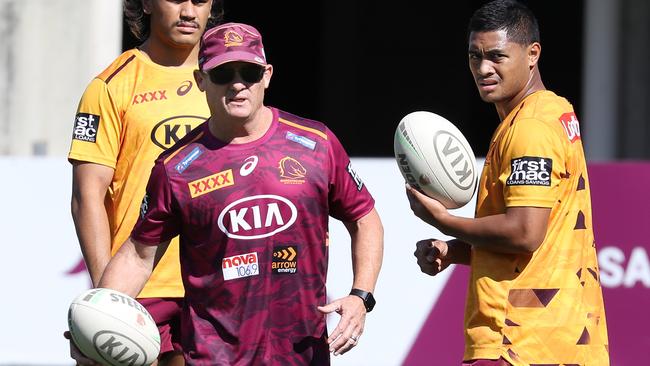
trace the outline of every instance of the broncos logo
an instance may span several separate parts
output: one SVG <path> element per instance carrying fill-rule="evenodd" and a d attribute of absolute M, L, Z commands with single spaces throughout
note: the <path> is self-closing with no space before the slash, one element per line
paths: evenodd
<path fill-rule="evenodd" d="M 304 179 L 306 175 L 307 171 L 305 167 L 298 161 L 290 157 L 283 157 L 279 162 L 278 168 L 280 173 L 281 181 L 286 184 L 300 184 L 304 183 Z"/>

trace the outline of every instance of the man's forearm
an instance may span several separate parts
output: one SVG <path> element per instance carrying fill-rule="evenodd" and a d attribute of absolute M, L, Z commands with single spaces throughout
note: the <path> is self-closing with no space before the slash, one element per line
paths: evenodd
<path fill-rule="evenodd" d="M 475 247 L 481 248 L 500 253 L 531 253 L 537 249 L 545 237 L 550 209 L 546 208 L 524 207 L 508 208 L 506 213 L 478 218 L 468 218 L 447 214 L 438 219 L 435 226 L 444 234 L 455 237 Z"/>
<path fill-rule="evenodd" d="M 74 222 L 77 235 L 85 262 L 91 278 L 93 286 L 97 286 L 106 266 L 109 262 L 111 258 L 111 244 L 110 231 L 107 214 L 102 200 L 99 204 L 90 202 L 77 197 L 73 197 L 72 204 L 72 215 Z"/>
<path fill-rule="evenodd" d="M 155 246 L 146 246 L 138 244 L 129 238 L 120 248 L 106 267 L 97 287 L 109 288 L 120 291 L 133 297 L 137 297 L 151 274 L 153 270 L 157 247 Z"/>
<path fill-rule="evenodd" d="M 375 287 L 383 259 L 383 227 L 377 213 L 374 209 L 355 223 L 350 223 L 346 224 L 351 235 L 352 241 L 352 260 L 354 276 L 354 280 L 353 287 L 367 291 L 374 292 Z"/>

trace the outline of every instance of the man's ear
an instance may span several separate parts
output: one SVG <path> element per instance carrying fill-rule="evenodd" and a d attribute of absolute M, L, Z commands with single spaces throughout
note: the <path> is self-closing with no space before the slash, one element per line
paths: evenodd
<path fill-rule="evenodd" d="M 268 64 L 264 73 L 263 79 L 264 81 L 264 88 L 266 89 L 269 87 L 271 79 L 273 72 L 273 66 L 270 64 Z"/>
<path fill-rule="evenodd" d="M 531 68 L 536 66 L 539 60 L 541 53 L 541 44 L 538 42 L 534 42 L 528 47 L 528 51 L 529 67 L 532 67 Z"/>
<path fill-rule="evenodd" d="M 200 91 L 205 92 L 205 87 L 203 83 L 207 82 L 206 75 L 201 71 L 197 69 L 193 71 L 193 74 L 198 87 Z"/>

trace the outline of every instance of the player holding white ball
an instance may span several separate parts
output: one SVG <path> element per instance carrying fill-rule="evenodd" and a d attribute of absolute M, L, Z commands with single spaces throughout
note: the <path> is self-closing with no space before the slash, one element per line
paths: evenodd
<path fill-rule="evenodd" d="M 418 217 L 456 239 L 448 241 L 430 239 L 418 242 L 415 255 L 422 272 L 434 276 L 452 263 L 470 265 L 471 271 L 465 315 L 465 338 L 464 365 L 483 366 L 545 364 L 609 365 L 607 329 L 592 226 L 590 193 L 585 159 L 577 119 L 570 103 L 544 88 L 538 66 L 541 51 L 537 21 L 529 9 L 513 0 L 498 0 L 486 4 L 475 12 L 469 23 L 469 65 L 482 99 L 495 105 L 501 122 L 493 136 L 480 181 L 475 219 L 452 216 L 441 203 L 407 186 L 411 208 Z"/>

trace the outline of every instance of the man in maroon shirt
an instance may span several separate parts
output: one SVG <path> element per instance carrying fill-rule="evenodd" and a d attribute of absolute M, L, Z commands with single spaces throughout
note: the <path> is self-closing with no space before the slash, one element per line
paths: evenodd
<path fill-rule="evenodd" d="M 231 364 L 252 365 L 329 365 L 329 352 L 342 355 L 356 345 L 363 331 L 366 313 L 374 306 L 373 292 L 381 265 L 383 250 L 383 228 L 370 193 L 351 167 L 349 157 L 335 135 L 322 123 L 298 117 L 263 104 L 265 90 L 269 85 L 274 68 L 266 60 L 259 31 L 247 24 L 228 23 L 207 31 L 203 37 L 199 58 L 200 70 L 195 71 L 196 82 L 206 93 L 211 117 L 158 158 L 149 181 L 139 220 L 129 238 L 108 265 L 99 285 L 136 295 L 150 274 L 155 260 L 166 248 L 171 238 L 180 234 L 181 267 L 186 294 L 182 323 L 183 348 L 187 362 L 197 365 Z M 325 285 L 328 261 L 328 216 L 341 220 L 351 235 L 354 277 L 351 294 L 327 304 Z M 328 337 L 324 315 L 335 311 L 341 315 L 338 325 Z"/>

